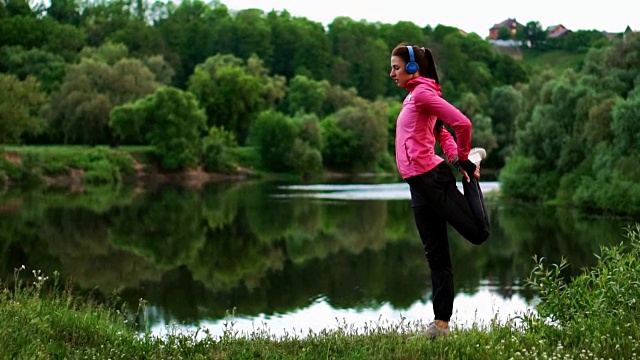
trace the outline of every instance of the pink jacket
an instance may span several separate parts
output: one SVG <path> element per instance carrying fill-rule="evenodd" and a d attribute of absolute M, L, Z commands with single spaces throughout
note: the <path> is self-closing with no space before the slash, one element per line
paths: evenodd
<path fill-rule="evenodd" d="M 395 146 L 397 167 L 403 179 L 428 172 L 444 160 L 434 152 L 435 140 L 439 142 L 445 154 L 451 163 L 457 156 L 460 161 L 467 160 L 470 149 L 472 130 L 471 121 L 456 108 L 441 97 L 440 85 L 436 84 L 435 80 L 423 77 L 418 77 L 407 82 L 405 86 L 409 92 L 403 103 L 402 109 L 397 119 Z M 447 129 L 443 128 L 439 136 L 434 133 L 434 126 L 437 118 L 441 119 L 452 128 L 455 134 L 455 140 Z"/>

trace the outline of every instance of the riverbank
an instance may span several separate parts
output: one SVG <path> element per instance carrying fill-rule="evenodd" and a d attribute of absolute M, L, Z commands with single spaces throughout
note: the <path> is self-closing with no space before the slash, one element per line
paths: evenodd
<path fill-rule="evenodd" d="M 122 305 L 115 296 L 104 303 L 99 304 L 90 298 L 74 296 L 70 286 L 60 284 L 56 274 L 48 275 L 35 270 L 20 268 L 15 270 L 14 280 L 10 286 L 4 283 L 0 291 L 0 358 L 27 359 L 108 359 L 395 359 L 637 359 L 640 352 L 640 321 L 637 317 L 640 307 L 636 300 L 640 294 L 640 223 L 628 229 L 626 239 L 619 245 L 602 248 L 597 265 L 585 269 L 568 283 L 562 275 L 569 263 L 547 264 L 539 258 L 525 284 L 536 290 L 540 299 L 536 314 L 523 314 L 516 319 L 479 324 L 467 329 L 454 329 L 449 336 L 432 341 L 420 335 L 427 323 L 388 323 L 383 319 L 364 329 L 357 330 L 343 322 L 337 330 L 293 333 L 278 337 L 271 335 L 268 329 L 257 327 L 250 335 L 235 331 L 233 319 L 226 322 L 223 336 L 211 336 L 202 328 L 189 333 L 168 332 L 166 337 L 155 337 L 149 332 L 139 333 L 137 329 L 145 327 L 145 303 Z"/>
<path fill-rule="evenodd" d="M 19 147 L 6 147 L 0 151 L 0 185 L 11 187 L 30 187 L 39 186 L 61 188 L 68 188 L 72 191 L 77 191 L 87 185 L 122 184 L 142 186 L 146 184 L 178 183 L 197 187 L 211 181 L 228 180 L 243 180 L 260 176 L 260 173 L 252 169 L 238 166 L 235 172 L 223 173 L 206 172 L 201 166 L 177 171 L 162 171 L 154 157 L 150 147 L 130 147 L 112 148 L 104 146 L 91 147 L 85 146 L 21 146 Z"/>
<path fill-rule="evenodd" d="M 292 174 L 275 174 L 259 170 L 256 161 L 257 156 L 248 149 L 241 149 L 235 154 L 237 166 L 231 172 L 208 172 L 201 166 L 174 171 L 165 171 L 160 168 L 151 148 L 144 146 L 131 146 L 115 148 L 104 146 L 13 146 L 0 149 L 0 187 L 40 187 L 65 188 L 77 193 L 89 185 L 119 184 L 134 185 L 138 187 L 153 186 L 169 183 L 177 183 L 190 187 L 200 187 L 207 183 L 217 181 L 238 181 L 254 179 L 279 179 L 300 181 L 299 176 Z M 332 180 L 355 176 L 352 174 L 325 171 L 314 180 Z M 391 178 L 398 175 L 394 174 L 359 174 L 364 180 L 378 177 Z"/>

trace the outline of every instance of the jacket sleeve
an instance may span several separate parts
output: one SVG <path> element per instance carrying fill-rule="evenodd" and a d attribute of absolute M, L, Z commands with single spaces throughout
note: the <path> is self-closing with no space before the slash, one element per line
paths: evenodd
<path fill-rule="evenodd" d="M 434 91 L 427 89 L 421 89 L 413 93 L 415 103 L 418 110 L 426 112 L 443 120 L 443 122 L 452 128 L 455 134 L 455 141 L 447 129 L 441 129 L 440 134 L 436 134 L 438 141 L 441 145 L 445 154 L 450 161 L 457 156 L 460 161 L 464 161 L 468 159 L 468 155 L 471 147 L 472 125 L 469 119 L 459 110 L 441 97 Z"/>
<path fill-rule="evenodd" d="M 442 126 L 441 130 L 434 134 L 436 139 L 440 144 L 447 158 L 450 163 L 454 163 L 455 160 L 459 158 L 458 152 L 457 145 L 453 137 L 446 127 Z"/>

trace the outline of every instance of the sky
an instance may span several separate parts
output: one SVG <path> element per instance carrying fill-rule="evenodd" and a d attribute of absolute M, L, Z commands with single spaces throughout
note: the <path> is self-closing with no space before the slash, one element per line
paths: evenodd
<path fill-rule="evenodd" d="M 531 21 L 538 21 L 545 30 L 549 26 L 561 24 L 571 30 L 598 30 L 612 32 L 623 32 L 629 25 L 633 31 L 640 31 L 640 1 L 634 0 L 581 1 L 573 0 L 538 0 L 534 1 L 510 0 L 479 1 L 475 0 L 399 0 L 392 1 L 368 0 L 219 0 L 231 10 L 240 10 L 252 8 L 262 9 L 266 12 L 273 10 L 287 10 L 293 17 L 302 17 L 327 25 L 340 16 L 348 17 L 356 21 L 379 22 L 392 25 L 400 21 L 409 21 L 421 27 L 428 25 L 434 27 L 439 24 L 456 27 L 469 33 L 474 32 L 483 38 L 488 36 L 489 30 L 493 25 L 509 18 L 514 18 L 523 25 Z"/>

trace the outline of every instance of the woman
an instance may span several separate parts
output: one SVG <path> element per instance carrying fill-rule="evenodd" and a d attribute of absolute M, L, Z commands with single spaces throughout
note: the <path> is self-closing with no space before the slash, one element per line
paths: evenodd
<path fill-rule="evenodd" d="M 403 101 L 402 109 L 397 119 L 395 145 L 397 167 L 403 179 L 409 184 L 414 217 L 431 272 L 433 299 L 434 321 L 427 326 L 426 335 L 432 337 L 448 335 L 454 300 L 453 275 L 447 232 L 447 222 L 470 242 L 477 245 L 482 244 L 489 237 L 490 227 L 478 180 L 480 176 L 479 163 L 487 155 L 483 148 L 471 148 L 472 126 L 470 120 L 451 104 L 443 99 L 432 53 L 428 49 L 400 43 L 392 52 L 390 77 L 401 87 L 407 89 L 409 93 Z M 449 162 L 461 172 L 464 195 L 458 190 L 453 172 L 444 159 L 435 153 L 435 141 L 438 141 Z M 451 127 L 455 135 L 455 139 L 447 129 L 443 127 L 443 123 Z"/>

